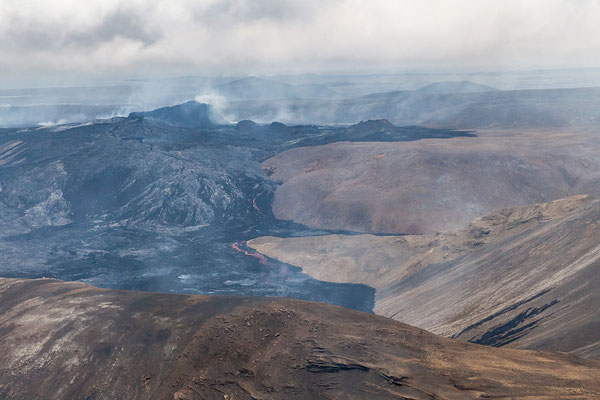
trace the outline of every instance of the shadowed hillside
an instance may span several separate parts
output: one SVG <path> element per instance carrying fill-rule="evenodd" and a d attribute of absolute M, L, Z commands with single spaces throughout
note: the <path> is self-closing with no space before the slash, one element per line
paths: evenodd
<path fill-rule="evenodd" d="M 592 398 L 600 396 L 600 364 L 563 354 L 497 349 L 445 339 L 389 319 L 322 304 L 282 299 L 169 295 L 103 290 L 79 283 L 68 283 L 51 280 L 19 280 L 1 279 L 0 287 L 0 397 L 15 399 L 112 399 L 336 399 L 463 399 L 487 397 L 529 397 L 538 399 L 573 398 Z"/>
<path fill-rule="evenodd" d="M 553 202 L 502 210 L 476 219 L 464 229 L 431 235 L 407 236 L 337 235 L 309 238 L 259 238 L 249 242 L 250 246 L 267 255 L 301 267 L 310 275 L 324 281 L 363 283 L 377 288 L 375 312 L 440 334 L 487 345 L 564 351 L 591 358 L 600 358 L 600 332 L 597 321 L 600 317 L 599 275 L 600 201 L 586 196 L 577 196 Z"/>

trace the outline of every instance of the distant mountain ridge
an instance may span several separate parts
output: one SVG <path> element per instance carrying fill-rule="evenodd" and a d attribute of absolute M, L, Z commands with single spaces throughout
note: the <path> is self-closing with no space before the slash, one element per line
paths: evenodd
<path fill-rule="evenodd" d="M 439 94 L 462 93 L 474 93 L 496 91 L 500 90 L 489 86 L 467 81 L 446 81 L 442 82 L 435 82 L 415 90 L 417 92 L 427 94 Z"/>
<path fill-rule="evenodd" d="M 271 99 L 293 99 L 330 98 L 338 95 L 324 85 L 314 84 L 293 85 L 278 81 L 263 79 L 256 77 L 248 77 L 242 79 L 236 80 L 220 85 L 215 88 L 218 93 L 230 99 L 259 99 L 264 100 Z"/>
<path fill-rule="evenodd" d="M 226 113 L 237 119 L 271 120 L 276 119 L 286 123 L 303 124 L 347 124 L 362 120 L 386 119 L 398 126 L 423 126 L 453 129 L 471 129 L 494 128 L 509 129 L 583 127 L 598 127 L 600 123 L 598 108 L 600 101 L 600 88 L 524 90 L 504 90 L 442 93 L 434 88 L 432 93 L 405 90 L 377 93 L 349 99 L 306 100 L 302 99 L 237 101 L 229 103 L 225 109 Z"/>

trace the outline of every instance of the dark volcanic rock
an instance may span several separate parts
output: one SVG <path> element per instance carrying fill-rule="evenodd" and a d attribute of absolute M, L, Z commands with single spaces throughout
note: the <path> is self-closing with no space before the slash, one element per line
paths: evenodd
<path fill-rule="evenodd" d="M 374 120 L 362 121 L 357 124 L 353 125 L 348 128 L 348 133 L 370 134 L 375 133 L 388 132 L 396 130 L 396 126 L 387 120 L 383 119 L 378 120 Z"/>
<path fill-rule="evenodd" d="M 269 204 L 275 184 L 261 172 L 260 162 L 282 148 L 294 146 L 290 140 L 310 137 L 314 132 L 298 128 L 294 137 L 264 129 L 268 134 L 238 131 L 231 126 L 209 129 L 188 129 L 142 118 L 126 118 L 74 126 L 68 125 L 46 129 L 10 130 L 0 132 L 0 275 L 12 277 L 48 277 L 83 281 L 110 288 L 199 293 L 282 295 L 312 300 L 333 302 L 367 311 L 372 308 L 373 290 L 364 286 L 334 285 L 315 281 L 293 267 L 247 255 L 236 243 L 245 241 L 259 232 L 287 235 L 303 232 L 310 234 L 307 228 L 274 219 Z"/>
<path fill-rule="evenodd" d="M 250 132 L 255 131 L 260 129 L 260 125 L 255 122 L 251 120 L 242 120 L 237 123 L 235 127 L 238 130 L 246 131 Z"/>
<path fill-rule="evenodd" d="M 139 118 L 143 118 L 182 128 L 213 128 L 230 124 L 210 105 L 193 101 L 174 106 L 161 108 L 151 111 L 130 113 L 128 118 L 132 119 Z"/>
<path fill-rule="evenodd" d="M 322 304 L 271 298 L 215 297 L 172 295 L 104 290 L 83 284 L 46 280 L 18 280 L 0 279 L 0 397 L 8 399 L 176 399 L 180 400 L 203 399 L 451 399 L 526 397 L 540 399 L 573 398 L 598 398 L 600 394 L 600 364 L 563 354 L 497 349 L 445 339 L 389 319 Z"/>
<path fill-rule="evenodd" d="M 345 127 L 259 125 L 249 122 L 213 128 L 189 128 L 174 126 L 201 121 L 195 113 L 188 115 L 184 110 L 210 111 L 205 105 L 190 103 L 129 118 L 118 118 L 79 125 L 64 125 L 43 129 L 0 129 L 0 276 L 28 278 L 46 277 L 82 281 L 109 288 L 215 294 L 275 295 L 329 302 L 366 311 L 372 310 L 374 290 L 363 285 L 334 284 L 317 281 L 301 273 L 299 268 L 258 257 L 240 244 L 256 236 L 271 235 L 289 236 L 326 233 L 274 218 L 270 205 L 277 184 L 261 171 L 261 161 L 285 149 L 330 141 L 345 135 Z M 454 135 L 453 131 L 415 128 L 406 131 L 416 133 L 397 140 L 415 140 L 434 135 Z"/>
<path fill-rule="evenodd" d="M 272 122 L 269 126 L 269 128 L 271 131 L 280 132 L 280 133 L 289 131 L 288 130 L 288 128 L 285 124 L 278 122 Z"/>
<path fill-rule="evenodd" d="M 467 137 L 475 137 L 476 135 L 472 132 L 467 131 L 433 130 L 422 127 L 399 127 L 384 119 L 375 120 L 361 121 L 360 123 L 347 127 L 343 134 L 336 137 L 339 141 L 362 142 L 393 142 L 414 140 L 418 138 L 445 138 L 462 136 Z"/>

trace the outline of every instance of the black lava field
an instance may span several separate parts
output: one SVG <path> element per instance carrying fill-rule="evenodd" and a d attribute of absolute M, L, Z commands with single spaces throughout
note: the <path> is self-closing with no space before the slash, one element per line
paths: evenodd
<path fill-rule="evenodd" d="M 128 116 L 76 125 L 61 125 L 48 128 L 0 129 L 0 276 L 35 278 L 43 277 L 81 281 L 107 288 L 202 294 L 281 296 L 326 302 L 365 311 L 373 309 L 374 290 L 368 286 L 326 283 L 312 279 L 296 268 L 261 256 L 244 246 L 246 240 L 263 235 L 288 236 L 330 233 L 275 219 L 269 209 L 276 184 L 261 169 L 261 161 L 292 147 L 318 145 L 342 140 L 359 141 L 394 141 L 463 135 L 468 133 L 415 127 L 399 128 L 385 122 L 386 129 L 380 130 L 376 120 L 351 127 L 288 126 L 278 123 L 263 126 L 247 120 L 230 126 L 207 105 L 191 102 L 182 105 Z"/>

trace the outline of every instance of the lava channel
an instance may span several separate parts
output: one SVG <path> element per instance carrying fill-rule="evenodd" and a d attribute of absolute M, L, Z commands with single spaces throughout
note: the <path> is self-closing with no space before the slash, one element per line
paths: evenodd
<path fill-rule="evenodd" d="M 260 214 L 264 216 L 264 214 L 260 208 L 257 204 L 256 202 L 256 198 L 255 197 L 252 201 L 253 206 L 255 210 L 257 210 Z"/>
<path fill-rule="evenodd" d="M 239 247 L 240 242 L 236 242 L 231 245 L 231 247 L 235 250 L 244 254 L 258 259 L 261 264 L 267 264 L 267 258 L 263 255 L 259 253 L 252 253 L 245 250 Z"/>

